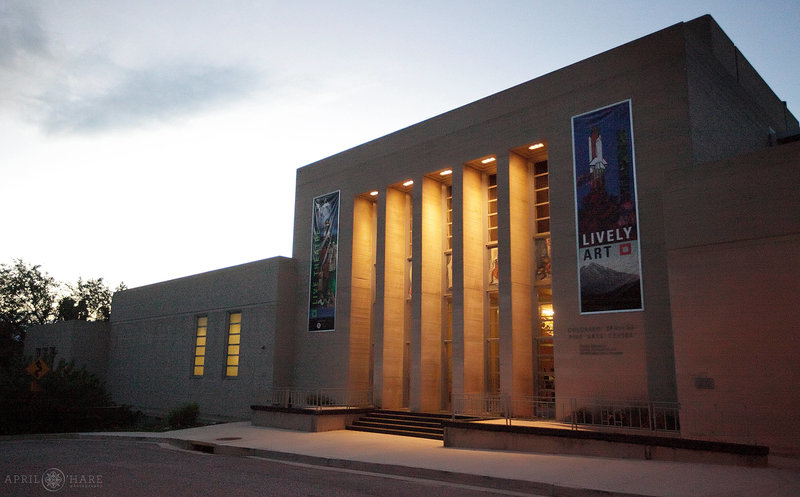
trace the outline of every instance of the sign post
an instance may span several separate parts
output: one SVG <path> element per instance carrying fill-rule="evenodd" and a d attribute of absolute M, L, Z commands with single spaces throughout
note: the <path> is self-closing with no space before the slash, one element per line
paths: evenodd
<path fill-rule="evenodd" d="M 36 382 L 49 372 L 51 371 L 50 367 L 40 358 L 37 358 L 36 360 L 26 367 L 26 371 L 35 379 L 31 383 L 31 391 L 35 392 L 42 391 L 41 386 Z"/>

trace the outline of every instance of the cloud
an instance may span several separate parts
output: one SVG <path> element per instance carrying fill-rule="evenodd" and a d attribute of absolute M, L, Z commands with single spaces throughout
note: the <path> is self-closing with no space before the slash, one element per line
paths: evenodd
<path fill-rule="evenodd" d="M 33 2 L 11 0 L 0 4 L 0 109 L 9 109 L 48 133 L 93 133 L 132 127 L 175 119 L 247 97 L 257 90 L 263 79 L 264 74 L 242 63 L 225 66 L 177 53 L 148 54 L 138 60 L 135 67 L 114 61 L 113 44 L 101 42 L 79 48 L 74 39 L 62 40 L 45 29 L 41 11 L 37 11 Z"/>
<path fill-rule="evenodd" d="M 41 26 L 38 14 L 28 2 L 11 0 L 6 3 L 0 4 L 0 66 L 6 70 L 24 63 L 31 58 L 45 57 L 49 55 L 48 38 Z"/>
<path fill-rule="evenodd" d="M 94 132 L 133 127 L 151 122 L 166 121 L 200 111 L 245 97 L 257 89 L 260 78 L 256 72 L 243 67 L 217 67 L 200 64 L 177 63 L 137 69 L 120 68 L 108 62 L 99 61 L 95 63 L 84 63 L 77 66 L 90 65 L 92 72 L 65 78 L 39 97 L 40 110 L 38 119 L 42 127 L 49 133 L 69 133 Z"/>

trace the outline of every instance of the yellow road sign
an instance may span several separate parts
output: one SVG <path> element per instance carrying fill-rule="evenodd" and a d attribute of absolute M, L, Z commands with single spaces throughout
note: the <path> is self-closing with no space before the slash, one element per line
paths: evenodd
<path fill-rule="evenodd" d="M 51 370 L 49 366 L 48 366 L 41 358 L 37 359 L 26 368 L 26 371 L 34 377 L 34 378 L 39 379 L 41 378 Z"/>

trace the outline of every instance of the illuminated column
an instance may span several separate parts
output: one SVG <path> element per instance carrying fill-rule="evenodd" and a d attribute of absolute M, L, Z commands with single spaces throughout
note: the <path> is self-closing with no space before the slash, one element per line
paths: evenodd
<path fill-rule="evenodd" d="M 406 296 L 405 291 L 406 245 L 407 229 L 405 193 L 393 188 L 387 188 L 385 198 L 384 238 L 383 247 L 383 275 L 382 296 L 382 310 L 381 343 L 375 342 L 381 356 L 381 385 L 376 384 L 376 390 L 380 388 L 381 408 L 397 408 L 403 405 L 403 376 L 404 340 Z M 376 359 L 376 377 L 378 372 Z"/>
<path fill-rule="evenodd" d="M 374 291 L 373 287 L 375 266 L 376 220 L 376 204 L 369 200 L 357 197 L 354 202 L 353 219 L 353 241 L 351 281 L 350 344 L 349 371 L 349 388 L 351 392 L 368 390 L 370 386 L 370 370 L 371 338 Z"/>
<path fill-rule="evenodd" d="M 386 191 L 379 193 L 376 203 L 376 237 L 375 260 L 375 299 L 373 321 L 374 347 L 372 351 L 372 356 L 374 362 L 372 376 L 374 404 L 379 407 L 383 406 L 383 358 L 384 326 L 385 274 L 386 216 Z"/>
<path fill-rule="evenodd" d="M 443 236 L 442 183 L 425 177 L 414 184 L 419 185 L 422 193 L 413 197 L 413 273 L 411 347 L 411 388 L 410 409 L 416 411 L 437 410 L 441 408 L 442 338 Z"/>
<path fill-rule="evenodd" d="M 499 308 L 500 326 L 500 382 L 501 392 L 516 397 L 533 395 L 532 337 L 535 315 L 532 310 L 531 261 L 530 197 L 528 165 L 525 159 L 514 154 L 497 157 L 498 209 Z"/>
<path fill-rule="evenodd" d="M 484 337 L 484 237 L 482 177 L 480 172 L 468 166 L 454 169 L 453 181 L 453 393 L 481 393 L 484 388 L 484 355 L 483 351 Z"/>

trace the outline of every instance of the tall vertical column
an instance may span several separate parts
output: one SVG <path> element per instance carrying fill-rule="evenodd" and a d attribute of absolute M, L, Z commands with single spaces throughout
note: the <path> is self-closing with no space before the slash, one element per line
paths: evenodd
<path fill-rule="evenodd" d="M 373 312 L 373 348 L 371 352 L 374 363 L 372 375 L 373 391 L 373 403 L 379 407 L 383 407 L 383 368 L 384 318 L 385 285 L 386 235 L 386 192 L 381 192 L 377 198 L 375 210 L 376 210 L 375 223 L 376 230 L 375 251 L 375 300 Z"/>
<path fill-rule="evenodd" d="M 437 410 L 441 408 L 442 395 L 441 390 L 442 327 L 443 247 L 443 228 L 442 183 L 425 177 L 415 183 L 420 185 L 421 194 L 414 195 L 413 212 L 413 282 L 411 345 L 411 397 L 410 408 L 415 411 Z"/>
<path fill-rule="evenodd" d="M 373 288 L 375 264 L 375 243 L 376 231 L 375 215 L 376 205 L 371 201 L 361 198 L 355 198 L 353 212 L 353 239 L 351 281 L 350 342 L 349 361 L 349 375 L 348 386 L 351 392 L 368 390 L 370 386 L 370 364 L 373 310 Z"/>
<path fill-rule="evenodd" d="M 453 176 L 453 393 L 469 393 L 484 392 L 484 279 L 485 275 L 483 206 L 484 202 L 481 173 L 471 167 L 465 166 L 455 171 Z"/>
<path fill-rule="evenodd" d="M 533 395 L 533 356 L 532 333 L 533 324 L 531 272 L 531 262 L 530 193 L 528 165 L 525 159 L 515 154 L 497 157 L 498 207 L 498 232 L 500 340 L 500 380 L 501 392 L 516 397 Z"/>
<path fill-rule="evenodd" d="M 383 279 L 382 342 L 379 347 L 382 356 L 381 367 L 382 381 L 380 387 L 381 407 L 386 408 L 394 408 L 401 407 L 403 403 L 403 371 L 405 316 L 405 283 L 407 222 L 406 218 L 405 193 L 389 187 L 386 191 L 385 230 L 383 248 Z"/>

